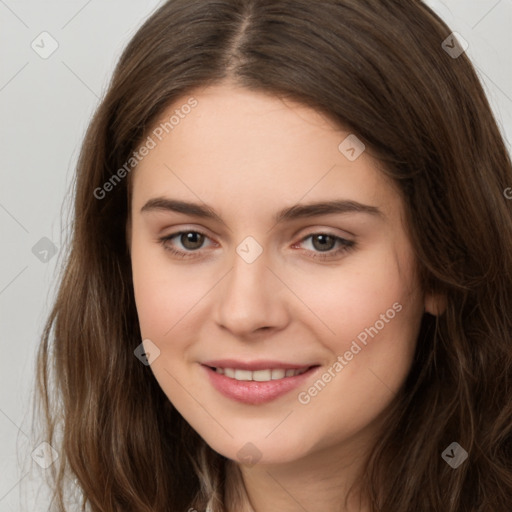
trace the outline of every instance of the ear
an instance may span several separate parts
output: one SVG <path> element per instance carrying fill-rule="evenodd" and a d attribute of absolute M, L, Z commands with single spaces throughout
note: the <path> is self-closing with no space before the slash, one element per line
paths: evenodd
<path fill-rule="evenodd" d="M 424 311 L 434 316 L 438 316 L 444 313 L 447 307 L 447 303 L 446 296 L 439 293 L 429 292 L 425 294 L 424 303 Z"/>

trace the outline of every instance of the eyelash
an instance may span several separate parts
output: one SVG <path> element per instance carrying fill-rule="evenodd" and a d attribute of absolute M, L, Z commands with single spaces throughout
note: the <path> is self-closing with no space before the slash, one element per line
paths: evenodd
<path fill-rule="evenodd" d="M 342 247 L 327 253 L 308 251 L 313 252 L 311 258 L 324 261 L 332 259 L 337 256 L 348 252 L 354 249 L 356 245 L 354 241 L 347 240 L 328 232 L 315 232 L 317 233 L 312 233 L 301 239 L 298 243 L 302 243 L 308 239 L 320 235 L 326 235 L 332 237 L 335 241 L 340 243 Z M 167 242 L 171 241 L 172 239 L 181 235 L 190 233 L 199 234 L 206 238 L 210 238 L 206 234 L 196 230 L 184 230 L 159 238 L 158 240 L 165 250 L 170 252 L 173 255 L 179 258 L 184 259 L 198 257 L 192 253 L 200 251 L 181 251 L 167 245 Z"/>

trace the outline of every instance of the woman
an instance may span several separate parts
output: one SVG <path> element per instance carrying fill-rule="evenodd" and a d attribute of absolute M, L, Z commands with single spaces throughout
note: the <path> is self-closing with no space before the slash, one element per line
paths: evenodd
<path fill-rule="evenodd" d="M 294 510 L 395 511 L 506 511 L 512 504 L 511 388 L 512 328 L 512 213 L 504 192 L 512 183 L 512 165 L 484 92 L 460 42 L 430 9 L 419 1 L 333 0 L 312 3 L 304 0 L 170 0 L 145 22 L 123 53 L 105 97 L 89 127 L 78 163 L 73 236 L 59 294 L 44 334 L 39 355 L 40 392 L 47 425 L 46 440 L 61 450 L 54 491 L 59 510 L 66 510 L 66 477 L 71 476 L 91 511 L 243 511 Z"/>

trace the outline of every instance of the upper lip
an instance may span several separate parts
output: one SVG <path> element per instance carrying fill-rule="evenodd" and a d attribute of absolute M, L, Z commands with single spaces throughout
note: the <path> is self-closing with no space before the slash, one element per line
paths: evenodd
<path fill-rule="evenodd" d="M 247 362 L 230 359 L 224 359 L 220 360 L 213 360 L 202 362 L 203 365 L 215 368 L 227 368 L 254 371 L 268 369 L 306 369 L 316 365 L 314 364 L 288 363 L 272 360 L 260 360 Z"/>

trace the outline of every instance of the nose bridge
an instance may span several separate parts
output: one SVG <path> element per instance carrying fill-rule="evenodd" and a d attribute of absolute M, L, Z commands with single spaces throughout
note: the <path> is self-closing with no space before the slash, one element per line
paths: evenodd
<path fill-rule="evenodd" d="M 282 302 L 282 285 L 271 270 L 270 254 L 252 237 L 247 237 L 236 248 L 232 261 L 232 267 L 220 288 L 217 305 L 217 322 L 240 335 L 264 327 L 274 327 L 283 321 L 285 308 Z"/>

